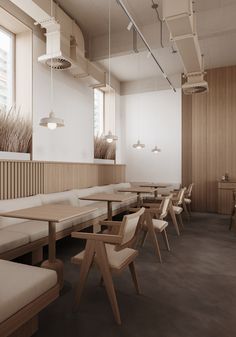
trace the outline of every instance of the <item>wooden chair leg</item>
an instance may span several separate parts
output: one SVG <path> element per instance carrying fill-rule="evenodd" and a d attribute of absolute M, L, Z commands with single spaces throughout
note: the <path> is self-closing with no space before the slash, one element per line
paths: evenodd
<path fill-rule="evenodd" d="M 103 277 L 100 278 L 99 286 L 102 287 L 103 287 L 104 284 Z"/>
<path fill-rule="evenodd" d="M 233 225 L 235 212 L 236 212 L 236 208 L 234 206 L 232 213 L 231 212 L 231 217 L 230 221 L 229 230 L 231 230 Z"/>
<path fill-rule="evenodd" d="M 100 269 L 105 286 L 110 302 L 115 319 L 117 323 L 117 324 L 121 324 L 121 321 L 119 309 L 117 301 L 114 287 L 110 269 L 108 264 L 107 255 L 104 243 L 102 242 L 96 241 L 95 245 L 96 253 L 96 261 Z"/>
<path fill-rule="evenodd" d="M 163 239 L 165 243 L 167 250 L 170 251 L 170 248 L 168 238 L 166 231 L 166 230 L 165 228 L 162 232 Z"/>
<path fill-rule="evenodd" d="M 85 249 L 84 258 L 81 265 L 80 269 L 79 280 L 78 284 L 76 288 L 76 292 L 74 306 L 74 310 L 77 310 L 81 297 L 86 280 L 90 269 L 93 262 L 95 251 L 95 245 L 94 241 L 90 240 L 87 240 L 86 246 Z"/>
<path fill-rule="evenodd" d="M 131 273 L 132 278 L 137 294 L 141 294 L 140 286 L 139 285 L 136 272 L 134 262 L 131 262 L 129 265 L 129 269 Z"/>
<path fill-rule="evenodd" d="M 186 204 L 184 200 L 183 202 L 183 206 L 184 212 L 185 212 L 188 219 L 189 221 L 190 217 Z"/>
<path fill-rule="evenodd" d="M 150 217 L 150 213 L 147 218 L 148 234 L 149 232 L 150 237 L 154 247 L 154 249 L 156 253 L 159 258 L 160 263 L 162 263 L 162 259 L 160 250 L 159 245 L 155 231 L 153 227 L 151 215 Z"/>
<path fill-rule="evenodd" d="M 192 213 L 191 208 L 191 203 L 188 203 L 187 206 L 190 218 L 192 214 L 190 213 Z"/>
<path fill-rule="evenodd" d="M 146 240 L 148 232 L 149 231 L 145 230 L 143 231 L 143 235 L 140 242 L 140 247 L 144 247 L 143 246 Z"/>
<path fill-rule="evenodd" d="M 169 212 L 173 223 L 176 230 L 178 236 L 180 236 L 180 233 L 178 224 L 175 213 L 172 206 L 170 206 Z"/>
<path fill-rule="evenodd" d="M 181 227 L 184 228 L 184 226 L 181 214 L 178 214 L 178 217 Z"/>

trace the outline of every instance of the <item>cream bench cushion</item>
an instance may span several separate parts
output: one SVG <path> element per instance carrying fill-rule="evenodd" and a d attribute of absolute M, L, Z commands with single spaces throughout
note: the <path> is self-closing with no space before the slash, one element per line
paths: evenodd
<path fill-rule="evenodd" d="M 86 215 L 83 215 L 75 219 L 73 223 L 74 226 L 96 218 L 103 215 L 107 214 L 107 207 L 106 202 L 93 202 L 89 205 L 91 206 L 95 208 L 96 208 L 96 210 Z"/>
<path fill-rule="evenodd" d="M 42 202 L 42 204 L 70 204 L 71 206 L 78 207 L 79 205 L 79 203 L 77 195 L 76 190 L 68 190 L 70 191 L 58 192 L 59 193 L 42 194 L 40 195 Z"/>
<path fill-rule="evenodd" d="M 11 250 L 19 247 L 29 243 L 30 241 L 29 235 L 27 234 L 17 232 L 13 232 L 3 229 L 1 229 L 0 232 L 0 254 L 9 250 Z M 1 275 L 0 278 L 1 280 Z"/>
<path fill-rule="evenodd" d="M 39 206 L 43 205 L 41 200 L 40 195 L 35 195 L 35 196 L 23 198 L 12 199 L 4 200 L 0 200 L 0 213 L 3 212 L 13 211 L 15 210 L 28 208 L 33 207 Z M 0 217 L 0 229 L 14 224 L 21 223 L 27 221 L 27 219 L 20 219 L 12 218 Z"/>
<path fill-rule="evenodd" d="M 84 189 L 80 189 L 74 190 L 78 199 L 80 208 L 81 207 L 91 205 L 95 202 L 94 201 L 82 200 L 78 198 L 88 196 L 92 194 L 99 193 L 96 185 L 95 187 L 94 187 L 86 188 Z"/>
<path fill-rule="evenodd" d="M 35 267 L 25 265 L 13 262 L 2 260 L 0 260 L 0 323 L 4 321 L 13 315 L 18 311 L 30 303 L 57 284 L 57 276 L 56 272 L 51 270 Z"/>
<path fill-rule="evenodd" d="M 48 236 L 48 223 L 44 221 L 28 221 L 6 227 L 9 232 L 20 233 L 28 235 L 29 237 L 30 242 L 32 242 L 34 241 L 45 237 Z"/>

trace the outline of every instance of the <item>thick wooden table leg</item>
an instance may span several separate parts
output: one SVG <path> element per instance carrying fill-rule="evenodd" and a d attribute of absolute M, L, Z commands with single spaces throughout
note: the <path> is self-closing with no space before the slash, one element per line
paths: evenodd
<path fill-rule="evenodd" d="M 108 217 L 108 221 L 112 221 L 112 203 L 113 202 L 109 201 L 107 203 L 107 209 Z"/>
<path fill-rule="evenodd" d="M 137 193 L 137 208 L 141 208 L 142 204 L 141 194 L 139 193 Z"/>
<path fill-rule="evenodd" d="M 159 198 L 158 197 L 158 189 L 155 189 L 154 194 L 155 199 Z"/>
<path fill-rule="evenodd" d="M 58 282 L 60 285 L 60 289 L 62 289 L 64 284 L 64 266 L 62 261 L 58 259 L 56 259 L 56 226 L 55 222 L 49 222 L 49 255 L 48 260 L 44 261 L 41 265 L 43 268 L 55 270 L 57 273 L 58 278 Z"/>

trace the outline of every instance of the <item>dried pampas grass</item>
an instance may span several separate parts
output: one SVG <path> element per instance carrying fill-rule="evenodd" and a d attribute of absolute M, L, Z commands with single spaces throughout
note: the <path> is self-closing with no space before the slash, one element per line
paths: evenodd
<path fill-rule="evenodd" d="M 0 151 L 14 152 L 29 153 L 31 152 L 32 138 L 32 129 L 31 120 L 26 118 L 20 114 L 19 109 L 18 112 L 14 106 L 8 111 L 4 110 L 0 110 Z"/>
<path fill-rule="evenodd" d="M 106 159 L 115 160 L 116 146 L 117 145 L 113 142 L 114 143 L 108 143 L 104 138 L 97 136 L 94 139 L 94 158 L 97 159 Z"/>

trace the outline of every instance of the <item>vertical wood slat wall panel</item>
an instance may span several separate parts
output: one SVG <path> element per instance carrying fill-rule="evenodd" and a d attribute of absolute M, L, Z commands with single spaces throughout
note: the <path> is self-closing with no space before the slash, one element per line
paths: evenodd
<path fill-rule="evenodd" d="M 189 116 L 186 112 L 186 107 L 189 103 L 189 97 L 183 95 L 183 119 L 184 119 L 182 132 L 184 145 L 183 143 L 182 174 L 182 181 L 185 185 L 191 181 L 195 183 L 195 187 L 193 191 L 193 205 L 195 210 L 200 211 L 207 211 L 214 212 L 223 210 L 229 212 L 231 207 L 232 191 L 218 191 L 217 186 L 217 181 L 227 172 L 232 180 L 236 180 L 236 157 L 235 153 L 236 143 L 236 134 L 235 130 L 236 126 L 236 66 L 207 70 L 207 79 L 209 86 L 209 93 L 202 95 L 197 95 L 193 96 L 192 103 L 189 110 Z M 189 135 L 191 127 L 190 142 L 185 141 Z M 218 197 L 218 193 L 223 195 Z M 189 171 L 191 174 L 189 178 Z"/>
<path fill-rule="evenodd" d="M 92 186 L 109 184 L 123 182 L 125 181 L 125 165 L 109 165 L 91 164 L 44 162 L 22 161 L 12 161 L 2 160 L 0 163 L 0 200 L 24 197 L 42 193 L 50 193 L 63 191 L 71 189 L 91 187 Z"/>

